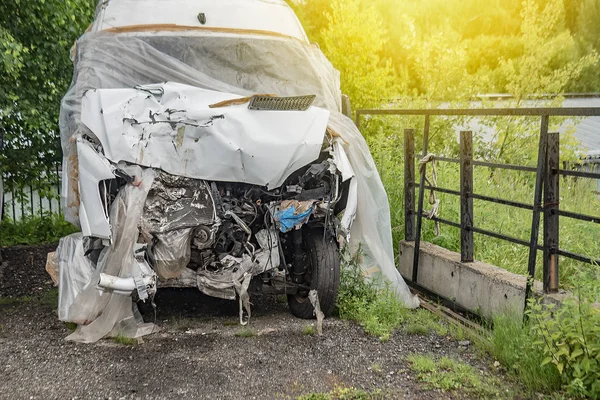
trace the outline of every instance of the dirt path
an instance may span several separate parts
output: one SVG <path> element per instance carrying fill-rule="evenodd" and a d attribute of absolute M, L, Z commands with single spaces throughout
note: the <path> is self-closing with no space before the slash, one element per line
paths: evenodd
<path fill-rule="evenodd" d="M 310 335 L 303 331 L 311 322 L 294 318 L 288 312 L 287 305 L 275 297 L 266 296 L 253 299 L 253 317 L 250 330 L 237 326 L 237 303 L 208 298 L 193 290 L 161 290 L 156 299 L 158 306 L 157 321 L 162 330 L 135 344 L 120 344 L 109 338 L 96 344 L 80 344 L 64 341 L 69 332 L 68 328 L 56 318 L 54 300 L 46 280 L 18 290 L 19 295 L 36 295 L 31 298 L 6 301 L 7 291 L 0 292 L 4 298 L 0 302 L 0 399 L 17 399 L 92 398 L 105 399 L 136 398 L 285 399 L 313 393 L 329 392 L 337 387 L 351 387 L 368 391 L 379 390 L 384 398 L 428 399 L 433 398 L 466 398 L 466 393 L 429 390 L 415 377 L 404 358 L 411 352 L 451 356 L 469 363 L 485 374 L 489 373 L 485 363 L 475 357 L 471 348 L 464 349 L 455 340 L 434 334 L 422 335 L 395 334 L 385 343 L 365 334 L 356 324 L 333 318 L 325 321 L 323 336 Z M 154 314 L 145 312 L 145 319 L 153 320 Z M 0 285 L 7 281 L 6 272 Z"/>

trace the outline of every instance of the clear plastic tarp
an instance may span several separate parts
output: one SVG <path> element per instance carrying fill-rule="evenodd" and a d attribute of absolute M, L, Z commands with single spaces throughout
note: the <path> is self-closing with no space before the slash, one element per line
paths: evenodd
<path fill-rule="evenodd" d="M 74 138 L 78 135 L 94 135 L 80 120 L 82 100 L 85 91 L 102 88 L 130 88 L 168 81 L 243 96 L 266 93 L 282 96 L 317 95 L 314 105 L 330 111 L 328 127 L 341 137 L 343 146 L 354 173 L 353 183 L 357 194 L 356 217 L 351 229 L 351 247 L 356 248 L 361 242 L 364 253 L 362 266 L 367 276 L 375 278 L 383 276 L 391 282 L 401 300 L 410 308 L 418 307 L 418 300 L 410 292 L 395 266 L 393 250 L 388 199 L 366 142 L 352 121 L 341 113 L 341 93 L 339 87 L 339 74 L 316 46 L 293 39 L 268 36 L 185 31 L 177 32 L 87 33 L 78 40 L 75 51 L 75 71 L 72 84 L 62 103 L 60 123 L 64 162 L 64 178 L 63 202 L 68 220 L 78 224 L 77 153 Z M 99 317 L 114 325 L 102 329 L 82 340 L 89 341 L 98 337 L 100 331 L 113 332 L 117 322 L 123 319 L 136 320 L 131 310 L 131 300 L 127 298 L 118 304 L 109 303 Z M 136 242 L 137 226 L 142 210 L 135 206 L 123 206 L 130 194 L 112 206 L 128 214 L 119 216 L 131 229 L 128 241 Z M 107 253 L 121 252 L 119 265 L 123 265 L 123 257 L 132 257 L 126 250 L 133 245 L 120 243 L 124 234 L 113 232 L 113 248 Z M 82 309 L 103 297 L 93 292 L 91 286 L 75 299 Z M 72 338 L 82 338 L 81 333 L 93 329 L 86 326 L 77 330 Z M 78 320 L 96 321 L 81 311 Z M 114 274 L 124 276 L 121 269 Z M 128 248 L 118 250 L 119 245 Z M 123 314 L 115 316 L 112 312 Z"/>

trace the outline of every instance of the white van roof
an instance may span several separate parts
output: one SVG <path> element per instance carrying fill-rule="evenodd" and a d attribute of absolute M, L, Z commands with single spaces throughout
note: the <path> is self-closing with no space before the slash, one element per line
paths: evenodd
<path fill-rule="evenodd" d="M 151 30 L 160 30 L 161 25 L 166 30 L 171 30 L 174 26 L 181 28 L 210 29 L 235 32 L 239 30 L 255 32 L 262 31 L 295 38 L 304 41 L 308 41 L 305 33 L 296 16 L 288 5 L 282 0 L 105 0 L 100 3 L 95 20 L 92 27 L 92 31 L 102 31 L 116 28 L 154 26 Z"/>

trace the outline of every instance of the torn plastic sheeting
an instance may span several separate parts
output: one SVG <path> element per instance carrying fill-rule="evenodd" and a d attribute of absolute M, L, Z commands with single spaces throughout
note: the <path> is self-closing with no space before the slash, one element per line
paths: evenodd
<path fill-rule="evenodd" d="M 117 277 L 128 278 L 136 275 L 137 262 L 133 254 L 134 246 L 139 235 L 138 224 L 142 214 L 143 205 L 154 178 L 155 171 L 151 169 L 143 169 L 138 166 L 123 166 L 124 171 L 131 176 L 135 176 L 137 181 L 126 185 L 118 194 L 111 207 L 110 216 L 112 223 L 112 236 L 114 241 L 112 245 L 104 248 L 97 262 L 97 266 L 85 288 L 76 296 L 68 310 L 67 320 L 78 323 L 77 329 L 66 339 L 83 342 L 95 342 L 103 337 L 121 335 L 134 338 L 149 334 L 157 330 L 153 323 L 144 323 L 141 315 L 131 297 L 120 294 L 100 291 L 96 286 L 101 273 Z M 71 285 L 70 281 L 66 281 L 65 287 Z"/>
<path fill-rule="evenodd" d="M 185 269 L 189 263 L 191 255 L 191 241 L 193 228 L 184 228 L 154 235 L 157 242 L 153 247 L 151 252 L 154 262 L 154 268 L 156 272 L 161 279 L 166 279 L 177 278 Z"/>
<path fill-rule="evenodd" d="M 81 100 L 85 91 L 98 88 L 124 88 L 170 81 L 237 95 L 241 97 L 261 93 L 273 93 L 283 97 L 313 93 L 317 95 L 314 105 L 330 110 L 329 127 L 340 136 L 340 143 L 345 151 L 355 177 L 351 182 L 352 194 L 349 200 L 356 209 L 356 217 L 351 229 L 351 248 L 355 249 L 362 243 L 363 254 L 361 267 L 365 271 L 375 271 L 370 277 L 383 276 L 390 280 L 400 299 L 409 307 L 418 307 L 418 301 L 411 293 L 396 269 L 394 261 L 388 199 L 365 140 L 351 120 L 340 113 L 341 93 L 339 89 L 339 74 L 316 46 L 303 44 L 293 40 L 239 35 L 234 36 L 206 35 L 196 32 L 178 36 L 157 32 L 130 34 L 88 33 L 78 40 L 73 83 L 62 102 L 60 125 L 64 158 L 63 171 L 76 170 L 77 159 L 71 136 L 90 132 L 81 122 Z M 77 188 L 72 179 L 65 179 L 62 194 L 66 218 L 77 225 Z M 342 222 L 349 225 L 353 217 L 347 206 Z"/>
<path fill-rule="evenodd" d="M 59 290 L 58 316 L 61 321 L 70 322 L 76 322 L 69 311 L 71 306 L 80 293 L 90 284 L 94 271 L 94 266 L 88 258 L 84 255 L 83 238 L 82 233 L 74 233 L 60 239 L 56 252 L 56 257 L 58 258 Z"/>
<path fill-rule="evenodd" d="M 312 205 L 315 201 L 308 201 L 302 202 L 295 201 L 291 202 L 282 202 L 279 211 L 275 212 L 274 219 L 279 222 L 281 232 L 285 233 L 296 227 L 300 226 L 307 222 L 313 210 Z"/>

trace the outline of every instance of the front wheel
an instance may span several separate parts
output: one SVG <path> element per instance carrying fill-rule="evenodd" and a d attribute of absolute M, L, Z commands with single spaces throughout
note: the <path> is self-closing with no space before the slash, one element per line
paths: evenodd
<path fill-rule="evenodd" d="M 331 315 L 334 309 L 340 283 L 340 266 L 339 249 L 334 237 L 328 234 L 324 241 L 324 229 L 305 229 L 303 233 L 303 246 L 308 255 L 307 260 L 308 264 L 305 279 L 305 284 L 317 290 L 321 311 L 327 316 Z M 293 315 L 300 318 L 307 319 L 315 318 L 314 309 L 308 297 L 308 291 L 304 290 L 300 290 L 297 294 L 292 295 L 288 295 L 288 304 Z"/>

